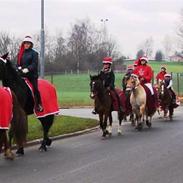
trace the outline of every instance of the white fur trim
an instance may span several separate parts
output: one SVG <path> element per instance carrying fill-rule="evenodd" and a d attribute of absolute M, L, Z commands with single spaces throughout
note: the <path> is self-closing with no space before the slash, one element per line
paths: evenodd
<path fill-rule="evenodd" d="M 6 59 L 0 58 L 0 60 L 4 62 L 5 63 L 7 63 L 7 60 Z"/>
<path fill-rule="evenodd" d="M 108 61 L 103 61 L 103 64 L 108 64 L 106 63 L 112 64 L 112 62 Z"/>
<path fill-rule="evenodd" d="M 142 57 L 141 56 L 140 61 L 145 60 L 147 62 L 148 62 L 148 58 L 146 57 Z"/>
<path fill-rule="evenodd" d="M 33 41 L 31 37 L 25 37 L 23 41 L 24 42 L 29 42 L 33 44 Z"/>

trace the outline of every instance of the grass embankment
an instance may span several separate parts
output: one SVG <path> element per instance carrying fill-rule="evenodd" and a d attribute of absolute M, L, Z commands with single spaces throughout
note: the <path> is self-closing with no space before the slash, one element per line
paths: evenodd
<path fill-rule="evenodd" d="M 56 116 L 55 119 L 53 126 L 52 126 L 50 131 L 49 136 L 54 136 L 71 133 L 74 132 L 90 128 L 97 126 L 98 124 L 97 120 L 80 118 L 76 117 L 60 116 Z M 29 116 L 29 120 L 28 127 L 29 130 L 28 135 L 28 141 L 41 138 L 43 137 L 42 128 L 42 127 L 38 119 L 37 119 L 32 115 L 33 116 Z"/>
<path fill-rule="evenodd" d="M 90 82 L 89 74 L 78 74 L 80 75 L 74 74 L 68 74 L 64 75 L 54 75 L 53 78 L 53 83 L 56 87 L 57 89 L 57 93 L 59 98 L 59 102 L 61 107 L 76 106 L 80 106 L 93 105 L 93 101 L 92 101 L 89 96 L 90 92 L 89 80 Z M 174 75 L 174 88 L 176 92 L 177 90 L 177 81 L 175 72 L 176 73 L 183 73 L 183 63 L 167 62 L 163 62 L 149 61 L 149 63 L 152 67 L 154 71 L 155 75 L 159 72 L 161 65 L 165 65 L 167 68 L 168 72 L 172 72 Z M 121 88 L 121 81 L 124 74 L 125 73 L 118 73 L 116 74 L 115 75 L 116 79 L 115 86 Z M 183 85 L 181 85 L 183 81 L 183 75 L 180 80 L 180 94 L 183 94 Z M 133 61 L 129 61 L 125 63 L 128 65 L 133 64 Z M 48 77 L 46 78 L 50 80 L 50 76 L 46 76 Z"/>

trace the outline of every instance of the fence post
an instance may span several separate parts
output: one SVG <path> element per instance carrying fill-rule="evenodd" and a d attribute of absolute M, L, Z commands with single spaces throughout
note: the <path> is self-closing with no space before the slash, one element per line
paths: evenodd
<path fill-rule="evenodd" d="M 51 71 L 51 82 L 53 85 L 53 73 Z"/>
<path fill-rule="evenodd" d="M 178 97 L 180 94 L 180 85 L 179 78 L 180 80 L 179 76 L 179 73 L 177 73 L 177 87 Z"/>

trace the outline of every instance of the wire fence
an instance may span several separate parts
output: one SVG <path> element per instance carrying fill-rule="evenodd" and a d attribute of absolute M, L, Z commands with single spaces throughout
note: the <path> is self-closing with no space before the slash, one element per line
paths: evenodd
<path fill-rule="evenodd" d="M 77 82 L 77 86 L 82 90 L 83 85 L 85 85 L 85 83 L 88 87 L 89 79 L 89 75 L 99 74 L 99 71 L 89 71 L 91 70 L 86 71 L 74 72 L 71 70 L 72 71 L 58 72 L 46 73 L 46 79 L 47 79 L 53 84 L 57 87 L 59 84 L 58 79 L 60 82 L 64 81 L 64 82 L 66 81 L 61 79 L 63 78 L 67 78 L 67 81 L 71 83 L 70 87 L 71 91 L 73 87 L 77 87 L 75 85 L 75 83 L 72 83 L 72 79 L 75 78 L 75 82 Z M 173 88 L 177 95 L 182 96 L 183 96 L 183 72 L 181 73 L 170 73 L 172 74 L 173 82 Z M 125 73 L 116 72 L 115 74 L 116 78 L 116 82 L 118 87 L 121 87 L 121 81 Z M 86 77 L 86 82 L 84 83 L 82 82 L 81 77 Z M 153 78 L 152 82 L 155 83 L 156 81 L 155 77 Z M 157 73 L 154 73 L 154 77 L 155 76 L 156 76 Z M 71 85 L 73 84 L 74 86 Z M 64 87 L 63 85 L 62 87 Z M 58 88 L 60 88 L 59 86 Z"/>

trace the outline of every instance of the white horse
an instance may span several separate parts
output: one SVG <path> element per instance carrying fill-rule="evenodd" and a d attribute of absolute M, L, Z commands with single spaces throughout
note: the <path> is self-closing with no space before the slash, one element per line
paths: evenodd
<path fill-rule="evenodd" d="M 135 116 L 135 128 L 139 130 L 139 131 L 143 129 L 144 123 L 144 117 L 146 113 L 146 94 L 145 90 L 142 85 L 141 85 L 137 75 L 133 74 L 132 74 L 130 78 L 127 82 L 127 88 L 131 88 L 132 92 L 131 91 L 130 102 L 132 106 L 132 111 Z"/>

